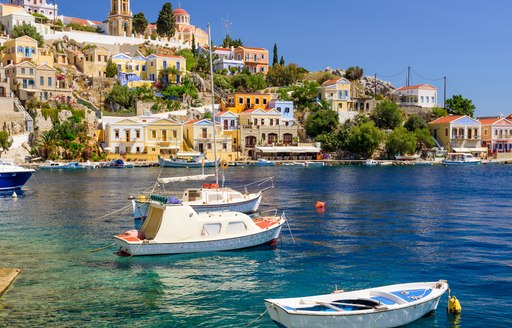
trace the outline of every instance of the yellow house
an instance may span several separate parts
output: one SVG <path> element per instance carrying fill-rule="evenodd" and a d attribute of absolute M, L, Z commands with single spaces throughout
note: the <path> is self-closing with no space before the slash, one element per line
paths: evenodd
<path fill-rule="evenodd" d="M 107 63 L 111 55 L 109 51 L 102 47 L 92 47 L 83 51 L 83 56 L 78 56 L 73 58 L 69 63 L 74 63 L 81 72 L 90 77 L 106 77 L 106 71 Z"/>
<path fill-rule="evenodd" d="M 213 125 L 212 121 L 207 119 L 203 119 L 199 120 L 194 120 L 184 123 L 184 137 L 185 149 L 197 151 L 205 154 L 206 158 L 211 159 L 215 158 L 214 150 Z M 217 159 L 224 159 L 228 161 L 236 160 L 236 153 L 233 152 L 232 139 L 230 135 L 222 133 L 221 125 L 215 124 L 216 131 L 215 142 L 216 140 Z"/>
<path fill-rule="evenodd" d="M 266 109 L 271 100 L 271 95 L 266 93 L 235 93 L 227 95 L 227 102 L 221 102 L 221 111 L 230 111 L 236 114 L 240 113 L 247 109 Z"/>
<path fill-rule="evenodd" d="M 244 46 L 238 46 L 234 51 L 234 56 L 236 60 L 244 61 L 245 66 L 250 72 L 254 74 L 259 73 L 267 75 L 268 71 L 268 50 L 261 48 L 248 47 Z"/>
<path fill-rule="evenodd" d="M 0 4 L 0 17 L 8 16 L 9 15 L 20 12 L 24 12 L 24 8 L 20 6 L 11 4 Z"/>
<path fill-rule="evenodd" d="M 481 146 L 482 137 L 481 134 L 481 122 L 466 115 L 450 115 L 441 117 L 427 124 L 437 144 L 442 146 L 450 152 L 467 152 L 479 156 L 485 155 L 487 148 Z"/>
<path fill-rule="evenodd" d="M 342 113 L 351 110 L 351 83 L 347 79 L 343 78 L 338 78 L 325 81 L 318 89 L 319 92 L 318 99 L 327 101 L 331 105 L 331 109 L 337 112 L 341 121 Z"/>
<path fill-rule="evenodd" d="M 128 117 L 130 118 L 108 117 L 103 118 L 103 134 L 105 148 L 109 150 L 110 158 L 121 155 L 128 159 L 135 158 L 149 160 L 156 160 L 158 155 L 164 155 L 177 152 L 183 149 L 183 124 L 169 119 L 147 116 Z"/>
<path fill-rule="evenodd" d="M 151 81 L 159 81 L 161 80 L 166 83 L 181 83 L 183 78 L 186 73 L 186 61 L 184 57 L 180 56 L 157 54 L 153 54 L 148 56 L 146 65 L 147 75 L 147 79 Z M 173 68 L 176 70 L 176 74 L 172 74 L 164 70 Z"/>
<path fill-rule="evenodd" d="M 3 51 L 2 62 L 3 66 L 6 66 L 10 64 L 14 64 L 15 65 L 26 60 L 33 61 L 37 66 L 39 58 L 38 44 L 36 40 L 28 36 L 23 36 L 5 42 Z M 53 65 L 53 59 L 52 62 Z"/>
<path fill-rule="evenodd" d="M 124 53 L 120 53 L 112 56 L 112 62 L 116 64 L 119 73 L 127 73 L 136 74 L 139 78 L 143 80 L 147 80 L 147 72 L 146 68 L 147 60 L 145 57 L 139 56 L 132 57 Z"/>

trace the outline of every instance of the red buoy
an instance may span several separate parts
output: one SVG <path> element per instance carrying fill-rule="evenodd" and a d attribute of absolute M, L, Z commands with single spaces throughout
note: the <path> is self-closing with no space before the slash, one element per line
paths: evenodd
<path fill-rule="evenodd" d="M 320 201 L 317 201 L 315 207 L 317 209 L 325 209 L 325 203 Z"/>

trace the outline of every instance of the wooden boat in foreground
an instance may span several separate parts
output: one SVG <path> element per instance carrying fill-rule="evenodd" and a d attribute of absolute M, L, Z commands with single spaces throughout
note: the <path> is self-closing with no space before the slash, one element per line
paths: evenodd
<path fill-rule="evenodd" d="M 265 303 L 268 313 L 273 321 L 280 327 L 363 327 L 367 328 L 376 327 L 380 328 L 401 326 L 412 322 L 436 310 L 441 296 L 448 290 L 448 283 L 444 279 L 437 282 L 423 282 L 392 285 L 348 292 L 337 292 L 330 294 L 304 297 L 277 299 L 266 299 Z"/>
<path fill-rule="evenodd" d="M 253 219 L 245 213 L 227 211 L 221 212 L 198 213 L 189 205 L 178 203 L 170 204 L 167 196 L 151 195 L 148 215 L 140 229 L 134 230 L 115 236 L 119 246 L 118 255 L 156 255 L 207 252 L 234 250 L 266 245 L 275 245 L 285 219 L 284 215 L 261 216 Z"/>

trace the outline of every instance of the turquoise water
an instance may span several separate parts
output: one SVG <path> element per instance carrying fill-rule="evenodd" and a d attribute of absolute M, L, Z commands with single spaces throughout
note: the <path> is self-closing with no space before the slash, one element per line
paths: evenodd
<path fill-rule="evenodd" d="M 129 213 L 119 213 L 113 217 L 101 218 L 105 214 L 129 205 L 127 197 L 150 186 L 159 173 L 161 168 L 108 170 L 40 171 L 35 173 L 18 199 L 0 198 L 0 266 L 18 268 L 23 271 L 11 288 L 0 300 L 0 327 L 116 327 L 127 325 L 134 327 L 243 327 L 256 320 L 250 327 L 275 327 L 267 315 L 256 321 L 264 310 L 263 299 L 328 293 L 337 288 L 348 290 L 398 283 L 447 279 L 454 294 L 461 300 L 463 311 L 459 318 L 446 314 L 447 296 L 443 297 L 436 314 L 413 323 L 409 327 L 512 327 L 512 166 L 481 166 L 475 167 L 354 167 L 305 168 L 301 167 L 229 168 L 225 174 L 230 186 L 237 186 L 270 176 L 276 178 L 276 188 L 265 193 L 264 204 L 285 209 L 295 242 L 285 227 L 277 250 L 240 251 L 209 254 L 122 258 L 115 256 L 113 247 L 93 254 L 89 251 L 112 243 L 114 234 L 130 229 L 134 225 Z M 180 175 L 199 172 L 167 168 L 162 175 Z M 326 212 L 318 213 L 314 209 L 317 199 L 326 202 Z"/>

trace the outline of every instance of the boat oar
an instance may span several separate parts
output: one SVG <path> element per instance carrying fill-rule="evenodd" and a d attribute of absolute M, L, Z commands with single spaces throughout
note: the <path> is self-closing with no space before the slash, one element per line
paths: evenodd
<path fill-rule="evenodd" d="M 103 247 L 96 249 L 88 251 L 92 253 L 98 252 L 105 249 L 112 247 L 117 244 L 115 241 L 114 243 Z"/>

